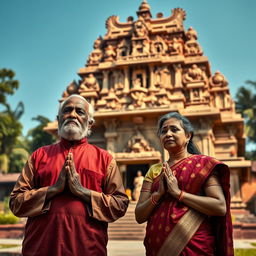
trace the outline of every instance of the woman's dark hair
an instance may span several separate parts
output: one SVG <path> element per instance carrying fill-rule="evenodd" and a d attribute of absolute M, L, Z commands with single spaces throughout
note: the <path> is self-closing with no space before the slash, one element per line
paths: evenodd
<path fill-rule="evenodd" d="M 193 141 L 194 131 L 193 127 L 190 121 L 185 117 L 181 115 L 177 112 L 171 112 L 166 114 L 161 117 L 160 118 L 158 122 L 158 128 L 157 135 L 160 136 L 162 127 L 165 121 L 170 119 L 173 118 L 174 118 L 180 121 L 181 125 L 183 128 L 186 134 L 190 133 L 191 135 L 191 137 L 188 144 L 187 149 L 190 154 L 201 154 L 201 153 L 196 145 Z"/>

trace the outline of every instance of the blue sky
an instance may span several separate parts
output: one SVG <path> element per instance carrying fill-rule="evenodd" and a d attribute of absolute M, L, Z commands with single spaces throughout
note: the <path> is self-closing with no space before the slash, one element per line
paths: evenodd
<path fill-rule="evenodd" d="M 128 16 L 137 17 L 136 12 L 142 0 L 100 0 L 96 1 L 80 0 L 0 0 L 0 22 L 1 26 L 0 41 L 0 68 L 8 68 L 15 71 L 16 77 L 20 82 L 20 87 L 13 96 L 7 98 L 14 109 L 19 101 L 23 101 L 25 105 L 25 112 L 21 119 L 24 136 L 30 128 L 34 127 L 38 124 L 30 119 L 39 115 L 43 115 L 54 121 L 57 111 L 58 101 L 66 87 L 73 79 L 78 80 L 77 70 L 84 66 L 89 54 L 93 48 L 93 43 L 97 36 L 106 34 L 105 21 L 109 16 L 116 15 L 120 17 L 120 21 L 125 22 Z M 191 26 L 198 32 L 198 40 L 210 62 L 212 73 L 218 70 L 222 72 L 228 80 L 232 96 L 234 97 L 238 87 L 242 86 L 247 79 L 256 80 L 256 43 L 255 22 L 256 0 L 148 0 L 154 18 L 159 11 L 163 13 L 165 17 L 170 16 L 171 10 L 177 7 L 183 8 L 187 13 L 184 25 L 187 30 Z"/>

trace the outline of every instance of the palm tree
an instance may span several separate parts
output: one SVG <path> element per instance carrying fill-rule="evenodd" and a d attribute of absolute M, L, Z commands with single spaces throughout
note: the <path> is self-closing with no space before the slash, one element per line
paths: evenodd
<path fill-rule="evenodd" d="M 12 95 L 19 86 L 19 82 L 16 80 L 14 80 L 15 73 L 11 70 L 5 69 L 0 69 L 0 104 L 5 108 L 0 114 L 0 171 L 5 172 L 9 171 L 9 164 L 10 160 L 9 158 L 18 140 L 18 138 L 22 132 L 22 126 L 19 120 L 24 111 L 24 106 L 22 102 L 18 103 L 17 108 L 13 111 L 10 106 L 7 102 L 7 98 L 6 95 Z"/>
<path fill-rule="evenodd" d="M 39 115 L 38 116 L 31 119 L 39 122 L 39 125 L 34 128 L 30 129 L 28 132 L 27 137 L 29 145 L 29 151 L 32 152 L 38 148 L 42 146 L 51 144 L 57 140 L 50 134 L 44 131 L 43 129 L 50 121 L 49 119 L 43 116 Z"/>
<path fill-rule="evenodd" d="M 18 90 L 19 85 L 19 81 L 13 79 L 15 75 L 15 74 L 12 70 L 8 69 L 0 69 L 0 104 L 2 104 L 6 106 L 9 106 L 6 100 L 6 95 L 12 95 L 17 88 Z"/>
<path fill-rule="evenodd" d="M 238 89 L 238 91 L 236 95 L 236 108 L 237 112 L 241 113 L 245 120 L 245 131 L 248 141 L 254 144 L 256 144 L 256 94 L 254 90 L 254 92 L 250 89 L 243 86 Z M 256 88 L 256 81 L 246 80 L 246 84 L 250 85 L 255 91 Z M 256 158 L 256 151 L 252 151 L 254 152 L 248 152 L 249 157 L 252 159 Z"/>

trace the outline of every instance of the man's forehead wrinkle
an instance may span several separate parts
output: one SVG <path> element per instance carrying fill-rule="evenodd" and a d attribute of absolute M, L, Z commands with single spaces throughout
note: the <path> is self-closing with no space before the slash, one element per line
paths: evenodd
<path fill-rule="evenodd" d="M 72 107 L 76 108 L 78 107 L 85 110 L 87 114 L 89 109 L 89 105 L 86 101 L 82 101 L 80 98 L 76 98 L 74 97 L 72 98 L 66 102 L 65 103 L 62 108 L 62 110 L 67 107 Z"/>

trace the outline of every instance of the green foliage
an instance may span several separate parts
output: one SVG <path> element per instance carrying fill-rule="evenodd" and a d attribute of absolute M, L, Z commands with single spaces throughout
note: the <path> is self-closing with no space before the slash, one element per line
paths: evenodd
<path fill-rule="evenodd" d="M 236 96 L 236 108 L 237 112 L 241 113 L 245 120 L 245 132 L 249 142 L 256 143 L 256 95 L 255 91 L 256 87 L 256 81 L 253 81 L 249 80 L 245 82 L 252 88 L 248 88 L 243 86 L 239 88 L 237 93 Z M 256 159 L 256 152 L 247 152 L 247 157 L 249 157 L 249 159 Z"/>
<path fill-rule="evenodd" d="M 19 153 L 15 149 L 18 142 L 18 139 L 22 132 L 22 126 L 19 120 L 24 111 L 24 106 L 22 102 L 19 102 L 15 110 L 13 111 L 10 106 L 7 102 L 7 95 L 12 95 L 19 87 L 19 82 L 16 80 L 14 80 L 15 73 L 11 70 L 7 69 L 0 69 L 0 104 L 6 108 L 0 113 L 0 171 L 5 172 L 9 171 L 10 167 L 10 161 L 11 163 L 11 168 L 17 169 L 20 165 L 21 160 L 22 156 L 18 157 L 17 161 L 13 161 L 15 156 L 23 154 Z M 19 166 L 15 166 L 16 163 Z"/>
<path fill-rule="evenodd" d="M 3 212 L 0 213 L 0 224 L 14 224 L 18 223 L 19 219 L 18 217 L 17 217 L 10 211 L 9 206 L 9 199 L 7 196 L 5 199 L 4 197 L 3 208 Z"/>
<path fill-rule="evenodd" d="M 11 153 L 9 159 L 10 159 L 9 170 L 10 173 L 16 173 L 21 172 L 21 171 L 25 164 L 29 156 L 29 155 L 28 151 L 23 148 L 14 148 Z"/>
<path fill-rule="evenodd" d="M 9 159 L 7 155 L 8 154 L 1 154 L 0 157 L 0 171 L 4 173 L 7 173 L 9 168 Z"/>
<path fill-rule="evenodd" d="M 17 247 L 21 245 L 17 244 L 0 244 L 0 249 L 3 249 Z"/>
<path fill-rule="evenodd" d="M 254 248 L 250 249 L 235 249 L 235 256 L 256 256 L 256 249 L 252 249 Z"/>
<path fill-rule="evenodd" d="M 9 213 L 10 212 L 9 203 L 9 197 L 5 197 L 3 203 L 3 212 L 5 213 Z"/>
<path fill-rule="evenodd" d="M 9 111 L 7 112 L 0 112 L 0 154 L 10 154 L 12 150 L 12 149 L 16 144 L 19 136 L 21 135 L 22 131 L 22 126 L 20 122 L 16 119 L 13 112 Z"/>
<path fill-rule="evenodd" d="M 255 160 L 256 160 L 256 151 L 249 151 L 251 152 L 246 152 L 245 157 L 246 159 Z"/>
<path fill-rule="evenodd" d="M 43 130 L 43 128 L 51 121 L 47 118 L 43 116 L 39 115 L 31 120 L 33 120 L 39 122 L 39 125 L 29 130 L 27 136 L 29 147 L 30 152 L 32 152 L 40 147 L 51 144 L 54 142 L 55 142 L 55 138 L 51 135 Z"/>
<path fill-rule="evenodd" d="M 0 224 L 14 224 L 18 223 L 19 219 L 19 218 L 15 216 L 10 212 L 8 213 L 0 213 Z"/>
<path fill-rule="evenodd" d="M 0 103 L 6 106 L 9 106 L 6 101 L 6 95 L 10 95 L 14 94 L 14 91 L 19 88 L 19 83 L 18 81 L 13 79 L 15 75 L 15 74 L 12 70 L 6 69 L 0 69 Z"/>

